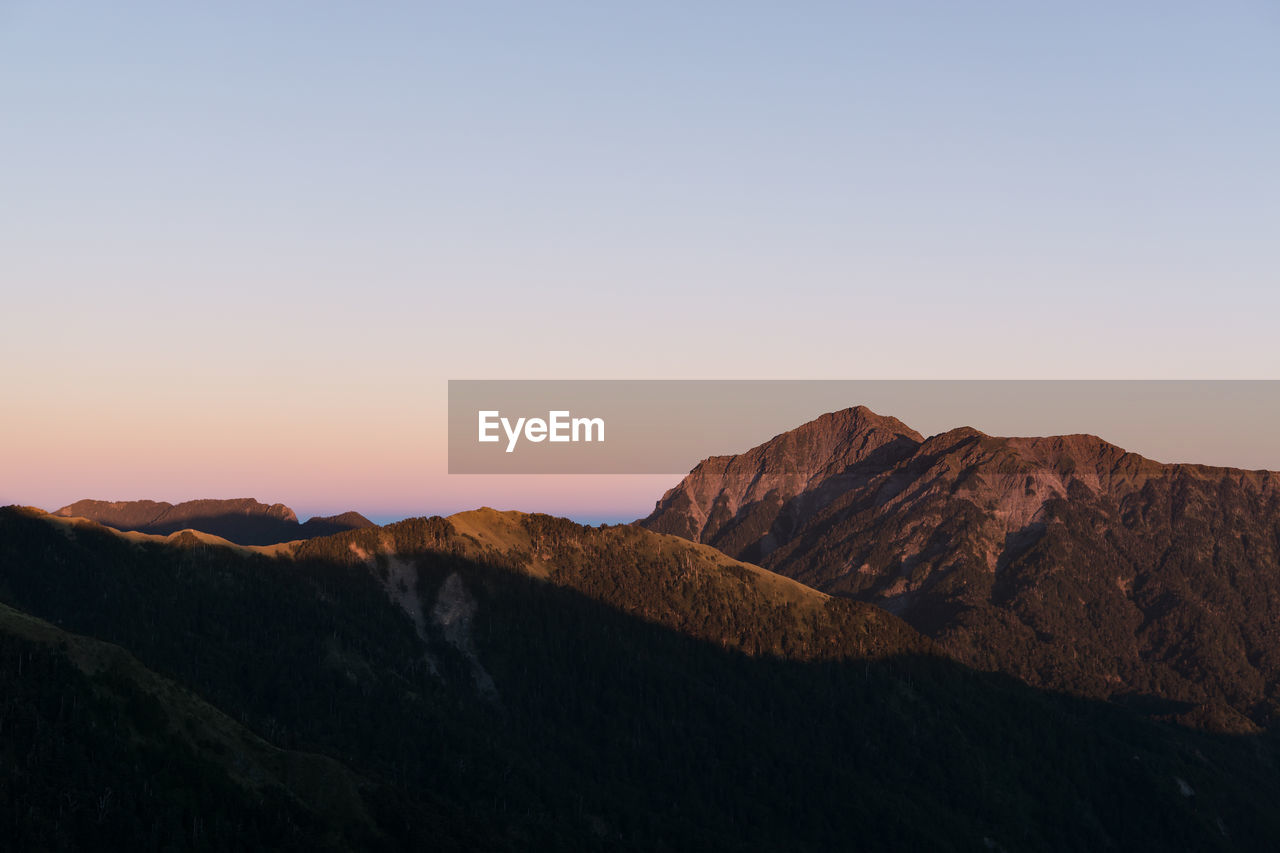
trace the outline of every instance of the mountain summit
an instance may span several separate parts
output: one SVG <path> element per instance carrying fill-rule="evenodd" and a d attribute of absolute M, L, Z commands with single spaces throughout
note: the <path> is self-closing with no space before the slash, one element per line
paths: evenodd
<path fill-rule="evenodd" d="M 1006 671 L 1036 685 L 1158 706 L 1209 726 L 1236 730 L 1275 720 L 1280 704 L 1280 474 L 1155 462 L 1090 435 L 1019 438 L 993 437 L 966 426 L 925 439 L 899 422 L 859 407 L 820 417 L 738 456 L 714 457 L 698 465 L 639 525 L 684 536 L 827 592 L 875 603 L 901 616 L 967 664 Z"/>
<path fill-rule="evenodd" d="M 924 438 L 896 418 L 879 416 L 863 405 L 822 416 L 739 455 L 711 457 L 698 464 L 678 486 L 668 491 L 643 526 L 713 545 L 730 554 L 766 552 L 777 545 L 777 536 L 770 529 L 780 517 L 814 512 L 838 496 L 863 483 L 868 472 L 877 471 L 913 453 Z"/>

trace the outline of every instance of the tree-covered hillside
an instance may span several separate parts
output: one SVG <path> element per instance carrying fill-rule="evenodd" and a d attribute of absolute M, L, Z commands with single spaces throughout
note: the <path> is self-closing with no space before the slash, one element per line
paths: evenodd
<path fill-rule="evenodd" d="M 100 527 L 58 524 L 27 510 L 0 510 L 0 601 L 69 632 L 120 645 L 152 674 L 225 713 L 274 749 L 328 757 L 342 766 L 338 778 L 314 774 L 281 786 L 279 808 L 263 807 L 259 836 L 288 838 L 289 820 L 341 845 L 395 849 L 871 850 L 884 849 L 1270 849 L 1280 827 L 1272 806 L 1280 784 L 1276 745 L 1268 736 L 1219 737 L 1144 718 L 1129 709 L 1031 690 L 1008 677 L 974 672 L 933 654 L 929 643 L 882 610 L 828 598 L 700 546 L 629 527 L 594 530 L 544 516 L 480 513 L 351 531 L 302 544 L 292 556 L 274 558 L 221 547 L 128 541 Z M 38 785 L 53 789 L 97 766 L 112 768 L 114 796 L 140 802 L 151 771 L 120 760 L 140 748 L 119 726 L 109 738 L 85 741 L 71 760 L 13 763 L 0 812 L 11 827 L 64 820 L 51 801 L 22 814 L 18 793 Z M 23 700 L 33 727 L 54 725 L 56 698 L 84 690 L 84 675 L 56 645 L 46 647 L 44 699 Z M 352 779 L 368 821 L 343 829 L 315 797 L 287 792 L 331 788 L 335 778 Z M 141 836 L 130 849 L 228 848 L 237 844 L 197 832 L 161 844 Z M 226 802 L 259 796 L 228 775 Z M 202 802 L 195 783 L 178 780 L 176 796 Z M 195 816 L 178 809 L 173 819 L 189 833 Z M 212 761 L 196 740 L 195 760 Z"/>

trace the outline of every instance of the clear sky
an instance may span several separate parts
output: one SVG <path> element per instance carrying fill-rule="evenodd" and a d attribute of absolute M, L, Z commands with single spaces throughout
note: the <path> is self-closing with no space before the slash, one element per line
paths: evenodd
<path fill-rule="evenodd" d="M 246 495 L 292 504 L 301 514 L 357 509 L 385 517 L 495 504 L 596 518 L 645 513 L 666 480 L 450 478 L 443 472 L 447 378 L 1268 377 L 1280 375 L 1280 5 L 1266 2 L 496 3 L 78 3 L 0 2 L 0 501 L 53 507 L 81 497 L 170 499 Z"/>

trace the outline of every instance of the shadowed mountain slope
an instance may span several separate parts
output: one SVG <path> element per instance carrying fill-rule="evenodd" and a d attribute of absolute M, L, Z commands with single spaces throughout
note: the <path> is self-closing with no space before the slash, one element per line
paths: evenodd
<path fill-rule="evenodd" d="M 692 543 L 631 527 L 587 528 L 545 516 L 480 511 L 354 531 L 296 544 L 277 558 L 221 546 L 131 540 L 94 525 L 59 524 L 38 512 L 0 509 L 0 600 L 70 631 L 122 645 L 144 665 L 283 749 L 328 754 L 376 788 L 361 796 L 376 830 L 373 846 L 397 849 L 702 850 L 969 849 L 1050 850 L 1269 850 L 1280 829 L 1273 805 L 1280 778 L 1272 736 L 1222 737 L 1150 721 L 1125 708 L 1036 691 L 1002 675 L 975 672 L 930 652 L 931 644 L 897 619 L 872 607 L 825 596 Z M 79 777 L 74 764 L 44 763 L 25 771 L 51 787 Z"/>
<path fill-rule="evenodd" d="M 819 418 L 739 456 L 714 458 L 697 466 L 639 525 L 701 541 L 830 593 L 882 605 L 930 636 L 964 663 L 1011 673 L 1032 684 L 1162 706 L 1206 725 L 1241 731 L 1276 718 L 1280 698 L 1280 474 L 1154 462 L 1089 435 L 1001 439 L 964 427 L 926 439 L 861 407 Z M 845 448 L 880 435 L 879 451 L 850 454 Z"/>
<path fill-rule="evenodd" d="M 294 511 L 282 504 L 267 505 L 250 498 L 220 500 L 195 500 L 174 504 L 146 500 L 114 502 L 94 500 L 82 500 L 55 511 L 54 515 L 71 518 L 85 518 L 119 530 L 164 535 L 187 529 L 208 533 L 241 545 L 267 545 L 327 535 L 349 529 L 372 526 L 372 522 L 355 511 L 328 517 L 315 517 L 300 525 Z"/>
<path fill-rule="evenodd" d="M 9 849 L 128 849 L 147 836 L 162 846 L 184 846 L 192 836 L 213 847 L 241 845 L 288 849 L 344 849 L 352 845 L 377 844 L 376 832 L 360 791 L 366 784 L 340 764 L 325 757 L 274 748 L 184 688 L 153 673 L 119 647 L 70 633 L 0 604 L 0 725 L 0 768 L 22 768 L 18 775 L 0 771 L 0 801 L 14 805 L 0 819 Z"/>

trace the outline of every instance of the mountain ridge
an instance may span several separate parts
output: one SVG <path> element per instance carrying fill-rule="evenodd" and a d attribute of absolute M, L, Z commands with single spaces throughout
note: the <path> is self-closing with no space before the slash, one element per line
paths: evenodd
<path fill-rule="evenodd" d="M 93 523 L 71 523 L 29 510 L 0 507 L 0 600 L 63 630 L 111 643 L 281 748 L 326 755 L 358 772 L 376 838 L 333 838 L 342 849 L 420 849 L 426 836 L 443 849 L 760 850 L 903 849 L 1270 849 L 1277 832 L 1275 738 L 1264 735 L 1224 739 L 1114 705 L 1069 697 L 955 663 L 898 618 L 867 604 L 825 595 L 737 562 L 712 548 L 628 525 L 592 528 L 544 515 L 480 510 L 444 518 L 420 518 L 298 542 L 270 558 L 245 548 L 140 540 Z M 54 794 L 78 783 L 83 766 L 129 767 L 130 744 L 111 739 L 112 727 L 70 762 L 41 762 L 26 777 Z M 74 674 L 24 673 L 25 653 L 0 655 L 6 689 L 40 690 L 44 718 L 55 719 Z M 209 814 L 198 775 L 172 789 L 191 811 L 162 837 L 189 840 Z M 0 828 L 29 813 L 29 781 L 7 788 L 0 776 L 0 816 Z M 65 823 L 56 795 L 36 810 L 55 835 Z M 289 812 L 263 815 L 264 832 L 289 828 Z M 131 772 L 111 785 L 145 790 L 149 776 Z M 109 818 L 107 831 L 130 832 L 121 815 Z M 295 835 L 294 849 L 316 849 L 311 837 Z M 298 782 L 324 782 L 311 767 Z M 779 588 L 801 598 L 789 607 Z"/>
<path fill-rule="evenodd" d="M 294 540 L 327 535 L 349 529 L 372 526 L 373 522 L 354 510 L 331 516 L 315 516 L 300 524 L 294 511 L 283 503 L 265 504 L 251 498 L 197 499 L 175 504 L 154 500 L 112 501 L 84 499 L 52 511 L 52 515 L 70 518 L 85 518 L 118 530 L 160 535 L 167 535 L 190 529 L 221 537 L 239 545 L 272 545 Z"/>
<path fill-rule="evenodd" d="M 829 593 L 877 604 L 899 615 L 969 665 L 1009 672 L 1033 684 L 1106 698 L 1131 692 L 1198 706 L 1231 729 L 1270 723 L 1280 711 L 1280 661 L 1273 624 L 1280 624 L 1280 473 L 1153 461 L 1092 435 L 999 438 L 965 426 L 920 440 L 901 432 L 891 450 L 849 460 L 831 452 L 840 439 L 814 430 L 820 418 L 737 456 L 694 468 L 638 525 L 691 538 Z M 853 435 L 872 418 L 845 413 Z M 824 471 L 816 482 L 796 474 Z"/>

